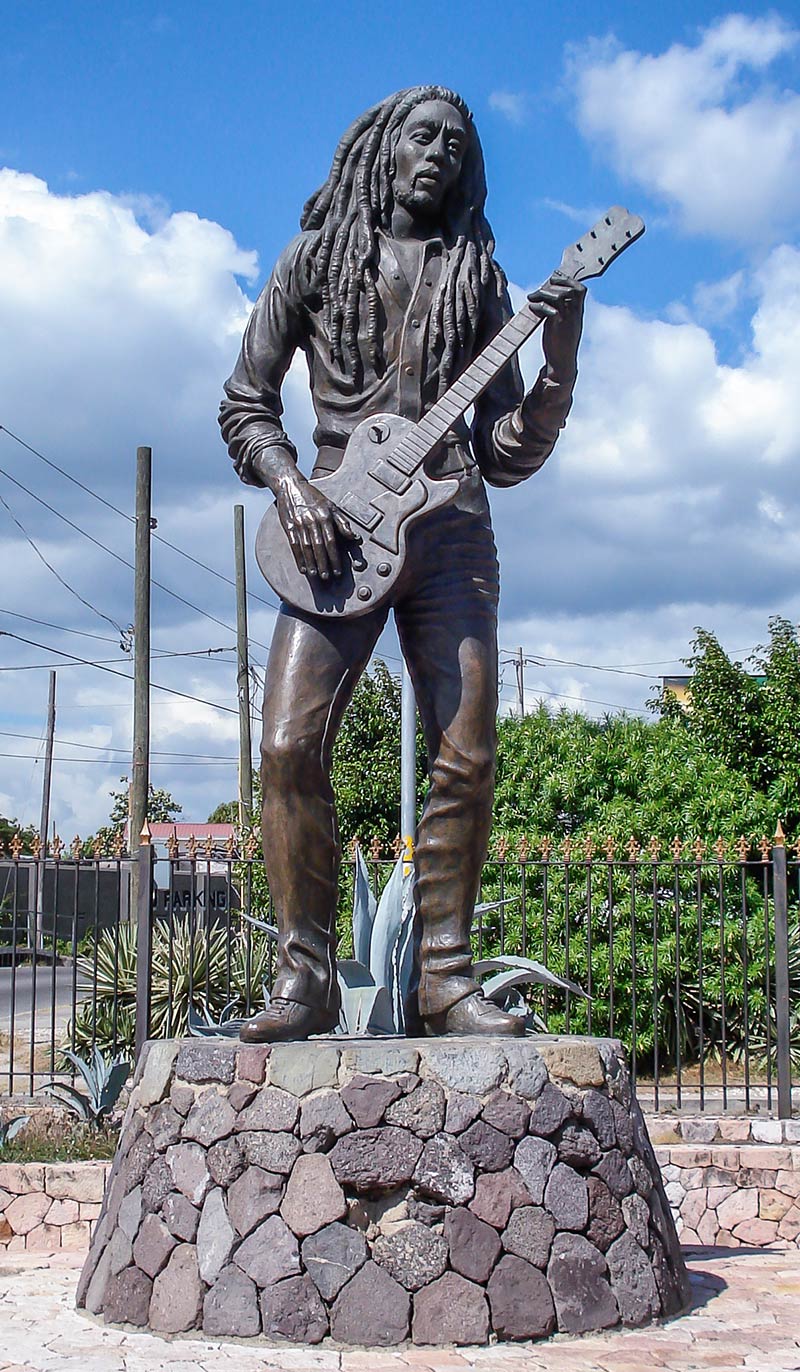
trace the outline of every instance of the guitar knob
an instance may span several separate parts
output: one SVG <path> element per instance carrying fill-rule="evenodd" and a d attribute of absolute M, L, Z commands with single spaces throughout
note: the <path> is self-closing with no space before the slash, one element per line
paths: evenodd
<path fill-rule="evenodd" d="M 373 443 L 378 444 L 384 443 L 389 436 L 389 426 L 381 423 L 377 423 L 370 426 L 368 433 L 370 439 Z"/>
<path fill-rule="evenodd" d="M 391 573 L 391 564 L 386 562 L 382 562 L 377 565 L 376 570 L 379 575 L 385 577 Z"/>
<path fill-rule="evenodd" d="M 371 589 L 365 585 L 361 585 L 357 591 L 357 596 L 360 600 L 365 601 L 369 600 L 372 594 Z"/>

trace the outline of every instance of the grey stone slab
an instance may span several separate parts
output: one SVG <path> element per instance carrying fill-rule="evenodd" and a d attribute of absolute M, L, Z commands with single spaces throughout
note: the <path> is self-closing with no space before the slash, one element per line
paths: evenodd
<path fill-rule="evenodd" d="M 575 1168 L 589 1169 L 600 1160 L 601 1154 L 599 1143 L 590 1129 L 574 1123 L 566 1123 L 555 1138 L 559 1160 Z"/>
<path fill-rule="evenodd" d="M 293 1131 L 299 1117 L 300 1107 L 296 1096 L 275 1086 L 268 1086 L 261 1089 L 247 1108 L 241 1112 L 236 1123 L 236 1128 L 239 1132 L 250 1130 L 265 1130 L 271 1132 Z"/>
<path fill-rule="evenodd" d="M 164 1156 L 158 1156 L 148 1170 L 141 1187 L 142 1203 L 145 1212 L 158 1212 L 164 1200 L 173 1188 L 172 1172 Z"/>
<path fill-rule="evenodd" d="M 586 1232 L 588 1239 L 604 1254 L 610 1246 L 621 1234 L 625 1226 L 623 1212 L 619 1201 L 599 1177 L 594 1176 L 587 1178 L 587 1190 L 589 1201 L 589 1224 Z"/>
<path fill-rule="evenodd" d="M 272 1173 L 251 1165 L 229 1188 L 227 1195 L 228 1214 L 239 1235 L 244 1238 L 263 1220 L 278 1211 L 283 1195 L 284 1179 L 280 1174 Z"/>
<path fill-rule="evenodd" d="M 296 1097 L 302 1097 L 317 1089 L 334 1086 L 337 1082 L 340 1056 L 338 1048 L 312 1041 L 307 1043 L 274 1044 L 268 1062 L 268 1077 L 272 1085 L 283 1089 Z"/>
<path fill-rule="evenodd" d="M 425 1048 L 422 1059 L 422 1075 L 433 1078 L 446 1088 L 469 1094 L 484 1095 L 497 1086 L 507 1073 L 507 1062 L 503 1049 L 490 1043 L 476 1044 L 466 1040 L 452 1041 L 444 1039 L 432 1043 Z"/>
<path fill-rule="evenodd" d="M 344 1193 L 334 1175 L 328 1155 L 320 1153 L 308 1153 L 298 1157 L 288 1181 L 280 1212 L 284 1220 L 298 1237 L 305 1237 L 342 1218 L 348 1212 Z"/>
<path fill-rule="evenodd" d="M 193 1205 L 201 1204 L 211 1184 L 211 1178 L 207 1167 L 205 1150 L 198 1143 L 182 1143 L 167 1149 L 166 1160 L 171 1172 L 175 1189 L 180 1190 Z"/>
<path fill-rule="evenodd" d="M 353 1131 L 353 1121 L 346 1109 L 339 1093 L 333 1090 L 324 1090 L 303 1100 L 300 1117 L 300 1134 L 305 1152 L 328 1152 L 338 1138 Z"/>
<path fill-rule="evenodd" d="M 160 1217 L 152 1213 L 145 1215 L 133 1247 L 133 1258 L 137 1266 L 153 1280 L 165 1266 L 171 1254 L 177 1245 L 177 1241 Z"/>
<path fill-rule="evenodd" d="M 334 1339 L 341 1343 L 380 1347 L 391 1346 L 401 1342 L 409 1335 L 410 1295 L 384 1268 L 369 1260 L 341 1290 L 334 1303 L 330 1314 L 331 1332 Z"/>
<path fill-rule="evenodd" d="M 341 1099 L 349 1114 L 360 1129 L 374 1128 L 381 1124 L 386 1111 L 401 1095 L 401 1086 L 395 1081 L 358 1074 L 341 1089 Z"/>
<path fill-rule="evenodd" d="M 524 1340 L 545 1338 L 554 1330 L 556 1321 L 554 1303 L 548 1282 L 542 1272 L 518 1256 L 508 1254 L 502 1258 L 493 1272 L 488 1284 L 488 1292 L 493 1330 L 500 1340 Z"/>
<path fill-rule="evenodd" d="M 426 1142 L 413 1173 L 413 1179 L 420 1191 L 426 1196 L 443 1203 L 455 1205 L 463 1205 L 470 1201 L 474 1194 L 474 1167 L 472 1162 L 459 1146 L 459 1141 L 453 1136 L 441 1132 Z"/>
<path fill-rule="evenodd" d="M 627 1156 L 634 1150 L 634 1122 L 629 1109 L 624 1107 L 619 1101 L 611 1099 L 611 1107 L 615 1128 L 617 1147 Z"/>
<path fill-rule="evenodd" d="M 447 1212 L 444 1227 L 444 1235 L 450 1254 L 450 1263 L 453 1269 L 468 1280 L 485 1285 L 501 1251 L 501 1244 L 496 1230 L 463 1207 L 456 1207 Z"/>
<path fill-rule="evenodd" d="M 302 1150 L 302 1143 L 292 1134 L 284 1132 L 272 1133 L 264 1131 L 250 1131 L 241 1135 L 240 1140 L 247 1162 L 272 1172 L 288 1175 Z"/>
<path fill-rule="evenodd" d="M 368 1251 L 366 1240 L 360 1232 L 345 1224 L 335 1222 L 305 1239 L 301 1247 L 302 1261 L 323 1298 L 329 1302 L 335 1299 L 341 1289 L 367 1261 Z"/>
<path fill-rule="evenodd" d="M 306 1345 L 318 1344 L 328 1334 L 328 1315 L 315 1285 L 307 1273 L 282 1280 L 266 1288 L 261 1294 L 261 1312 L 264 1337 L 270 1339 L 276 1338 Z"/>
<path fill-rule="evenodd" d="M 423 1148 L 423 1142 L 407 1131 L 391 1126 L 381 1128 L 364 1130 L 339 1139 L 329 1154 L 335 1176 L 340 1183 L 362 1193 L 374 1190 L 392 1190 L 411 1179 Z"/>
<path fill-rule="evenodd" d="M 200 1214 L 199 1210 L 181 1193 L 173 1190 L 166 1198 L 162 1207 L 162 1217 L 170 1232 L 178 1241 L 193 1242 L 196 1237 Z"/>
<path fill-rule="evenodd" d="M 476 1169 L 480 1172 L 502 1171 L 509 1166 L 514 1155 L 514 1140 L 482 1119 L 473 1124 L 458 1137 L 459 1145 L 471 1160 Z"/>
<path fill-rule="evenodd" d="M 120 1324 L 127 1324 L 141 1327 L 147 1325 L 153 1282 L 147 1275 L 132 1265 L 110 1279 L 105 1289 L 103 1312 L 105 1319 L 110 1322 Z"/>
<path fill-rule="evenodd" d="M 86 1310 L 95 1315 L 100 1313 L 103 1307 L 105 1288 L 112 1275 L 112 1262 L 113 1256 L 110 1244 L 107 1244 L 100 1254 L 83 1296 L 83 1304 Z M 83 1294 L 80 1290 L 78 1298 Z"/>
<path fill-rule="evenodd" d="M 646 1201 L 638 1193 L 624 1198 L 621 1203 L 621 1207 L 626 1226 L 634 1240 L 642 1249 L 646 1249 L 649 1242 L 650 1209 Z"/>
<path fill-rule="evenodd" d="M 445 1114 L 445 1091 L 436 1081 L 421 1081 L 417 1087 L 389 1106 L 385 1115 L 386 1122 L 408 1129 L 421 1138 L 426 1139 L 443 1130 Z"/>
<path fill-rule="evenodd" d="M 170 1092 L 170 1102 L 173 1108 L 185 1119 L 196 1097 L 195 1088 L 191 1085 L 173 1082 Z"/>
<path fill-rule="evenodd" d="M 214 1337 L 254 1337 L 260 1333 L 261 1325 L 257 1288 L 254 1282 L 234 1265 L 229 1265 L 220 1274 L 214 1285 L 205 1295 L 203 1306 L 203 1330 L 206 1335 Z"/>
<path fill-rule="evenodd" d="M 556 1229 L 555 1222 L 551 1214 L 542 1207 L 524 1206 L 518 1208 L 510 1215 L 507 1227 L 502 1236 L 502 1245 L 506 1251 L 523 1259 L 534 1266 L 543 1269 L 547 1266 Z"/>
<path fill-rule="evenodd" d="M 169 1100 L 164 1100 L 149 1111 L 146 1118 L 144 1128 L 151 1136 L 157 1151 L 162 1152 L 169 1146 L 175 1143 L 179 1140 L 183 1123 L 182 1117 L 174 1108 Z"/>
<path fill-rule="evenodd" d="M 233 1132 L 237 1117 L 226 1096 L 213 1089 L 203 1093 L 195 1100 L 183 1125 L 183 1138 L 200 1143 L 206 1148 L 227 1137 Z"/>
<path fill-rule="evenodd" d="M 548 1082 L 532 1107 L 529 1125 L 529 1134 L 540 1137 L 551 1137 L 573 1116 L 573 1105 L 554 1083 Z"/>
<path fill-rule="evenodd" d="M 594 1089 L 590 1089 L 585 1094 L 582 1101 L 582 1116 L 584 1121 L 593 1131 L 601 1148 L 606 1150 L 616 1146 L 616 1133 L 612 1108 L 612 1102 L 608 1096 Z"/>
<path fill-rule="evenodd" d="M 152 1040 L 146 1046 L 146 1055 L 143 1072 L 140 1078 L 137 1089 L 138 1104 L 143 1107 L 149 1107 L 162 1100 L 167 1094 L 180 1044 L 178 1040 Z"/>
<path fill-rule="evenodd" d="M 142 1133 L 131 1146 L 128 1150 L 120 1166 L 119 1175 L 119 1188 L 123 1195 L 142 1183 L 148 1169 L 154 1160 L 156 1155 L 153 1140 L 148 1134 Z"/>
<path fill-rule="evenodd" d="M 511 1088 L 517 1095 L 531 1101 L 538 1097 L 548 1080 L 547 1067 L 532 1042 L 526 1041 L 518 1043 L 509 1042 L 503 1047 L 508 1066 L 508 1080 Z"/>
<path fill-rule="evenodd" d="M 544 1197 L 544 1205 L 553 1217 L 557 1229 L 579 1231 L 587 1227 L 589 1215 L 588 1193 L 585 1179 L 571 1167 L 563 1163 L 557 1163 L 553 1169 L 547 1182 Z"/>
<path fill-rule="evenodd" d="M 225 1189 L 241 1175 L 247 1165 L 243 1150 L 240 1144 L 236 1138 L 232 1137 L 216 1142 L 207 1152 L 207 1164 L 209 1172 L 214 1182 Z"/>
<path fill-rule="evenodd" d="M 142 1189 L 139 1185 L 126 1195 L 120 1204 L 117 1219 L 117 1225 L 126 1235 L 132 1243 L 136 1236 L 142 1217 L 143 1210 L 142 1197 Z"/>
<path fill-rule="evenodd" d="M 653 1175 L 650 1169 L 640 1157 L 634 1154 L 628 1161 L 628 1166 L 631 1177 L 636 1190 L 641 1197 L 646 1198 L 650 1196 L 654 1186 Z"/>
<path fill-rule="evenodd" d="M 340 1078 L 343 1084 L 359 1073 L 392 1076 L 408 1072 L 416 1072 L 419 1064 L 419 1050 L 403 1041 L 389 1040 L 376 1040 L 352 1044 L 343 1050 L 341 1059 Z"/>
<path fill-rule="evenodd" d="M 660 1314 L 661 1302 L 651 1263 L 629 1232 L 616 1240 L 607 1251 L 606 1258 L 611 1280 L 611 1285 L 623 1323 L 633 1326 L 641 1325 Z"/>
<path fill-rule="evenodd" d="M 375 1261 L 406 1289 L 413 1292 L 442 1275 L 447 1267 L 448 1255 L 448 1245 L 444 1238 L 416 1220 L 404 1223 L 391 1235 L 380 1234 L 374 1241 L 372 1254 Z"/>
<path fill-rule="evenodd" d="M 149 1326 L 153 1331 L 161 1333 L 179 1333 L 195 1328 L 199 1324 L 202 1310 L 203 1289 L 199 1274 L 195 1247 L 188 1244 L 180 1244 L 173 1252 L 165 1268 L 154 1281 L 148 1320 Z"/>
<path fill-rule="evenodd" d="M 414 1298 L 412 1333 L 413 1342 L 418 1345 L 440 1344 L 479 1345 L 487 1342 L 489 1331 L 489 1311 L 485 1293 L 481 1287 L 454 1272 L 449 1272 L 418 1292 Z"/>
<path fill-rule="evenodd" d="M 175 1070 L 176 1076 L 184 1081 L 195 1083 L 218 1082 L 229 1086 L 233 1082 L 236 1072 L 237 1043 L 229 1039 L 222 1040 L 204 1037 L 186 1040 L 180 1044 Z"/>
<path fill-rule="evenodd" d="M 471 1125 L 481 1114 L 482 1103 L 479 1097 L 458 1091 L 448 1091 L 444 1128 L 445 1132 L 457 1135 L 461 1133 Z"/>
<path fill-rule="evenodd" d="M 202 1208 L 196 1239 L 198 1266 L 201 1278 L 208 1285 L 212 1286 L 228 1263 L 237 1235 L 228 1215 L 222 1190 L 216 1187 L 208 1193 Z"/>
<path fill-rule="evenodd" d="M 543 1201 L 545 1187 L 550 1174 L 556 1162 L 557 1154 L 555 1146 L 546 1139 L 529 1136 L 518 1142 L 514 1156 L 514 1166 L 521 1177 L 534 1204 L 540 1205 Z"/>
<path fill-rule="evenodd" d="M 616 1197 L 620 1200 L 634 1190 L 634 1183 L 626 1160 L 618 1148 L 607 1151 L 593 1170 L 595 1175 L 599 1177 Z"/>
<path fill-rule="evenodd" d="M 109 1271 L 111 1276 L 115 1276 L 130 1264 L 132 1259 L 132 1245 L 130 1240 L 122 1230 L 117 1228 L 109 1241 L 108 1250 L 110 1257 Z"/>
<path fill-rule="evenodd" d="M 299 1249 L 297 1239 L 279 1215 L 272 1215 L 261 1223 L 241 1244 L 235 1252 L 234 1261 L 259 1287 L 267 1286 L 290 1276 L 298 1275 L 300 1271 Z"/>
<path fill-rule="evenodd" d="M 556 1234 L 547 1271 L 547 1276 L 555 1304 L 559 1331 L 576 1334 L 612 1327 L 619 1321 L 619 1310 L 609 1282 L 607 1263 L 602 1254 L 582 1235 L 570 1233 Z"/>
<path fill-rule="evenodd" d="M 519 1139 L 527 1132 L 530 1115 L 530 1108 L 526 1100 L 504 1089 L 498 1089 L 491 1093 L 482 1110 L 482 1118 L 489 1125 L 515 1139 Z"/>

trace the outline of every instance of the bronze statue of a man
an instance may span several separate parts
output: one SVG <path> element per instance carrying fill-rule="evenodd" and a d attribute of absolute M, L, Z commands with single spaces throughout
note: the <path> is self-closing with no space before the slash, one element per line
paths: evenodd
<path fill-rule="evenodd" d="M 343 543 L 354 536 L 350 523 L 298 470 L 296 450 L 282 428 L 281 385 L 296 349 L 306 354 L 315 413 L 316 476 L 337 469 L 350 433 L 363 418 L 384 411 L 419 420 L 512 315 L 505 276 L 494 259 L 481 146 L 468 108 L 457 94 L 435 85 L 397 92 L 355 120 L 338 145 L 327 181 L 304 207 L 300 234 L 284 251 L 254 309 L 221 408 L 220 427 L 241 480 L 270 489 L 301 572 L 324 581 L 341 575 Z M 470 925 L 491 823 L 496 743 L 498 567 L 484 483 L 511 487 L 541 468 L 570 409 L 582 323 L 584 287 L 559 273 L 529 299 L 543 322 L 544 367 L 527 395 L 515 360 L 510 362 L 475 404 L 472 424 L 458 421 L 433 456 L 432 474 L 458 477 L 458 496 L 410 531 L 407 558 L 391 599 L 399 638 L 413 681 L 427 745 L 430 784 L 417 832 L 414 882 L 419 1010 L 408 1022 L 433 1034 L 516 1034 L 524 1023 L 484 999 L 471 971 Z M 277 974 L 269 1007 L 241 1030 L 247 1041 L 297 1040 L 335 1028 L 340 1011 L 335 962 L 335 918 L 340 851 L 330 774 L 332 748 L 343 714 L 386 621 L 388 607 L 336 622 L 281 605 L 265 678 L 262 753 L 264 855 L 280 935 Z"/>

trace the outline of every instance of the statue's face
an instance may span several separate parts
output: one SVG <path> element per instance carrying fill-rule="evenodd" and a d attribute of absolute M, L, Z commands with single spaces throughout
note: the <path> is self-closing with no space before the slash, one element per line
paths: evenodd
<path fill-rule="evenodd" d="M 458 179 L 467 145 L 468 131 L 463 115 L 449 103 L 439 100 L 430 100 L 417 105 L 407 116 L 402 126 L 395 154 L 394 200 L 414 216 L 429 218 L 439 211 L 447 194 Z"/>

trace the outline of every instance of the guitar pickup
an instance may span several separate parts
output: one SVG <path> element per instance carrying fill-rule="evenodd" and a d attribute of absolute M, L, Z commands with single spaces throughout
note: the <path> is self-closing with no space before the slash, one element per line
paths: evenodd
<path fill-rule="evenodd" d="M 408 477 L 388 462 L 382 458 L 369 468 L 369 474 L 386 489 L 398 494 L 402 494 L 407 491 L 411 483 Z"/>
<path fill-rule="evenodd" d="M 353 492 L 348 492 L 343 499 L 338 500 L 337 504 L 344 514 L 361 527 L 368 532 L 372 531 L 380 521 L 382 517 L 381 512 L 373 508 Z"/>

